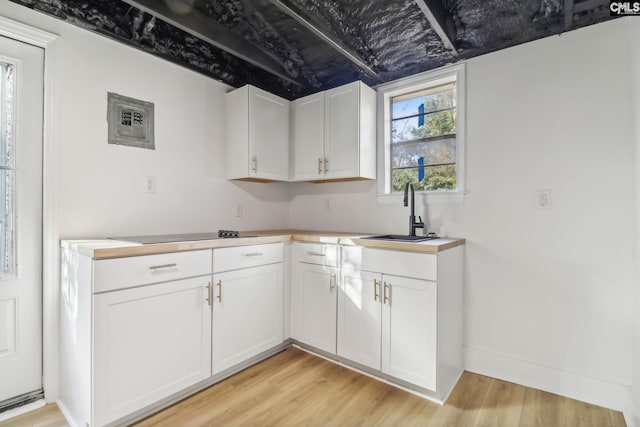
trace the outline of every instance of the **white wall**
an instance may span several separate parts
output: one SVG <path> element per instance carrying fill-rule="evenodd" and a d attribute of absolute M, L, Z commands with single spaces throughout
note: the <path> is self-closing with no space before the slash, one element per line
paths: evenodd
<path fill-rule="evenodd" d="M 469 60 L 467 64 L 467 194 L 463 196 L 430 196 L 419 211 L 437 233 L 467 238 L 465 269 L 466 284 L 465 321 L 466 368 L 619 409 L 627 399 L 631 374 L 634 219 L 634 135 L 628 52 L 629 28 L 625 21 L 615 20 Z M 400 197 L 376 198 L 375 183 L 358 182 L 346 184 L 297 184 L 291 208 L 291 227 L 406 233 L 408 209 L 402 207 Z M 552 189 L 553 210 L 537 210 L 534 204 L 535 189 Z M 324 199 L 331 198 L 332 212 L 324 211 Z"/>
<path fill-rule="evenodd" d="M 228 182 L 225 178 L 225 117 L 224 94 L 230 88 L 211 79 L 103 37 L 9 2 L 0 2 L 0 15 L 58 34 L 62 39 L 62 54 L 60 58 L 61 92 L 60 114 L 61 168 L 59 201 L 61 238 L 70 238 L 141 234 L 157 234 L 214 231 L 219 228 L 238 229 L 287 228 L 289 220 L 289 190 L 286 184 L 267 185 Z M 107 144 L 107 91 L 153 102 L 155 106 L 155 151 Z M 154 195 L 144 194 L 145 176 L 156 176 L 158 192 Z M 243 205 L 243 218 L 234 218 L 235 202 Z"/>

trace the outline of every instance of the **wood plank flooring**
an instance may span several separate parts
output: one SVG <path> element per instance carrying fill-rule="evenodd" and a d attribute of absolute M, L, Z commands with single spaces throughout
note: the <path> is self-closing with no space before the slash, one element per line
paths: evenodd
<path fill-rule="evenodd" d="M 482 427 L 557 427 L 624 427 L 625 423 L 621 413 L 545 392 L 475 374 L 465 372 L 446 404 L 441 406 L 294 348 L 290 348 L 207 389 L 137 423 L 136 427 L 159 426 L 362 426 Z M 54 404 L 32 413 L 1 423 L 0 427 L 27 426 L 56 427 L 65 425 Z"/>

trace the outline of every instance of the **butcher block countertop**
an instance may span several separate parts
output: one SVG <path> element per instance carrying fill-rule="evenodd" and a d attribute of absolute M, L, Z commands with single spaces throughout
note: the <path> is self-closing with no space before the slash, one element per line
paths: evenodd
<path fill-rule="evenodd" d="M 361 238 L 378 234 L 322 231 L 296 230 L 265 230 L 241 232 L 241 236 L 256 236 L 248 237 L 177 242 L 148 244 L 143 244 L 110 239 L 61 240 L 61 247 L 95 259 L 103 259 L 198 250 L 282 242 L 291 240 L 304 242 L 363 246 L 367 247 L 415 252 L 436 253 L 465 244 L 465 239 L 445 237 L 421 242 L 401 242 L 363 239 Z"/>

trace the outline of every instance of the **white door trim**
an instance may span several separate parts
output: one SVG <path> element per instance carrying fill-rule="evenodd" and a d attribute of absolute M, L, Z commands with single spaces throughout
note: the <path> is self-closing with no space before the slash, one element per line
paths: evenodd
<path fill-rule="evenodd" d="M 53 402 L 58 398 L 58 356 L 59 346 L 58 341 L 59 333 L 58 318 L 59 296 L 59 239 L 58 216 L 59 172 L 59 106 L 60 98 L 58 60 L 61 41 L 59 36 L 4 17 L 0 17 L 0 35 L 43 48 L 45 52 L 44 75 L 43 167 L 43 264 L 42 268 L 43 288 L 43 387 L 46 401 Z"/>

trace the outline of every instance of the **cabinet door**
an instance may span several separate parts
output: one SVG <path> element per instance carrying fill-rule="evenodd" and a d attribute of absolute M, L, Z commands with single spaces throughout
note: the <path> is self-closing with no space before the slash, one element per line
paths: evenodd
<path fill-rule="evenodd" d="M 94 407 L 94 425 L 102 425 L 122 417 L 209 377 L 211 373 L 211 308 L 207 302 L 208 288 L 211 277 L 206 276 L 94 295 L 93 395 Z"/>
<path fill-rule="evenodd" d="M 290 105 L 289 101 L 257 88 L 250 86 L 249 95 L 249 166 L 250 176 L 263 179 L 289 181 L 289 127 Z"/>
<path fill-rule="evenodd" d="M 382 315 L 381 298 L 381 275 L 377 273 L 366 272 L 358 270 L 342 269 L 338 305 L 338 355 L 363 365 L 379 370 L 381 365 L 381 319 Z"/>
<path fill-rule="evenodd" d="M 359 110 L 359 82 L 355 82 L 325 92 L 325 157 L 328 162 L 325 178 L 329 179 L 354 177 L 359 176 L 359 121 L 360 117 Z"/>
<path fill-rule="evenodd" d="M 303 263 L 299 262 L 295 264 L 292 279 L 293 304 L 292 334 L 294 338 L 303 343 L 332 354 L 336 354 L 336 316 L 337 294 L 336 271 L 335 267 Z"/>
<path fill-rule="evenodd" d="M 212 370 L 214 374 L 231 367 L 282 343 L 283 339 L 283 280 L 282 263 L 281 263 L 214 274 L 213 303 L 213 329 Z"/>
<path fill-rule="evenodd" d="M 325 131 L 324 116 L 325 112 L 324 99 L 324 91 L 292 101 L 292 107 L 293 125 L 292 125 L 294 160 L 293 180 L 317 180 L 324 178 L 324 139 Z"/>
<path fill-rule="evenodd" d="M 437 287 L 435 282 L 388 275 L 383 275 L 382 346 L 382 372 L 404 380 L 436 392 L 437 295 Z"/>

